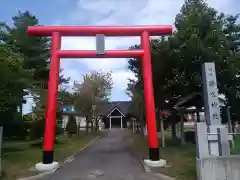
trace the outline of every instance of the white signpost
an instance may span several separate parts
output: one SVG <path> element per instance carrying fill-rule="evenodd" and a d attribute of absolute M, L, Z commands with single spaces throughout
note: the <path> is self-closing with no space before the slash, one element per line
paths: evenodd
<path fill-rule="evenodd" d="M 225 159 L 220 160 L 215 156 L 221 156 L 224 158 L 229 157 L 230 153 L 229 143 L 228 141 L 232 138 L 228 134 L 228 130 L 225 126 L 221 124 L 220 107 L 217 84 L 215 65 L 214 63 L 204 63 L 202 69 L 202 75 L 204 98 L 204 107 L 205 117 L 206 121 L 202 122 L 198 122 L 196 125 L 196 160 L 197 174 L 198 180 L 217 179 L 222 180 L 228 177 L 226 170 L 224 170 L 225 164 L 221 161 Z M 222 178 L 215 178 L 220 177 Z"/>
<path fill-rule="evenodd" d="M 202 73 L 203 80 L 204 100 L 205 116 L 207 125 L 219 125 L 221 124 L 220 109 L 218 97 L 218 92 L 216 76 L 215 67 L 214 63 L 204 63 L 203 66 L 202 70 L 203 74 Z"/>
<path fill-rule="evenodd" d="M 218 131 L 217 132 L 217 128 L 222 128 L 223 126 L 221 123 L 220 109 L 218 96 L 218 92 L 216 76 L 215 65 L 212 61 L 211 63 L 204 63 L 202 69 L 203 90 L 204 92 L 204 109 L 206 121 L 206 123 L 208 127 L 207 132 L 211 133 L 216 135 L 212 135 L 208 136 L 209 144 L 209 151 L 210 155 L 218 156 L 219 154 L 218 140 L 218 136 L 216 134 Z"/>

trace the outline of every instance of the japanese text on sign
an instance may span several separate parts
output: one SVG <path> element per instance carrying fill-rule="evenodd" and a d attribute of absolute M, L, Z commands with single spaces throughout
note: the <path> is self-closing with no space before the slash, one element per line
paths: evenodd
<path fill-rule="evenodd" d="M 211 104 L 213 108 L 218 107 L 218 103 L 216 102 L 212 102 L 212 104 Z"/>
<path fill-rule="evenodd" d="M 210 76 L 214 76 L 214 72 L 215 73 L 213 68 L 211 67 L 209 68 L 208 69 L 208 75 Z"/>
<path fill-rule="evenodd" d="M 206 120 L 208 124 L 219 124 L 221 123 L 220 118 L 220 112 L 218 96 L 217 82 L 216 79 L 215 67 L 214 63 L 205 63 L 203 66 L 203 73 L 202 75 L 203 79 L 204 97 L 204 104 L 205 114 Z"/>
<path fill-rule="evenodd" d="M 213 113 L 212 116 L 212 117 L 214 120 L 218 120 L 219 118 L 218 114 L 217 113 Z"/>
<path fill-rule="evenodd" d="M 216 92 L 212 92 L 210 93 L 211 97 L 215 98 L 218 97 L 217 93 Z"/>
<path fill-rule="evenodd" d="M 216 83 L 214 80 L 210 80 L 209 82 L 209 86 L 212 87 L 213 87 L 217 84 Z"/>

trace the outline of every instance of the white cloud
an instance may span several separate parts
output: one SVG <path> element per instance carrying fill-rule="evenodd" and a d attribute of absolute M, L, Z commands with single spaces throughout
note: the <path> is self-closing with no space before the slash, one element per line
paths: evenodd
<path fill-rule="evenodd" d="M 113 73 L 112 77 L 114 83 L 115 81 L 115 86 L 117 86 L 119 90 L 122 90 L 124 92 L 126 90 L 126 86 L 128 82 L 128 79 L 135 79 L 135 77 L 133 73 L 129 71 L 118 71 L 114 73 Z"/>
<path fill-rule="evenodd" d="M 77 59 L 77 61 L 81 62 L 87 65 L 90 71 L 91 70 L 97 70 L 99 69 L 108 71 L 113 70 L 125 68 L 126 70 L 127 66 L 127 62 L 125 59 L 107 58 L 95 59 L 97 58 L 93 59 Z M 75 50 L 95 50 L 96 48 L 95 41 L 95 37 L 87 37 L 83 38 L 75 37 L 64 37 L 62 41 L 62 49 L 65 50 L 70 50 L 68 49 Z M 120 38 L 116 38 L 106 37 L 105 40 L 105 48 L 106 50 L 127 49 L 130 45 L 134 44 L 138 44 L 140 42 L 139 37 L 127 37 L 129 38 L 124 37 Z"/>
<path fill-rule="evenodd" d="M 179 12 L 184 0 L 120 0 L 111 0 L 113 1 L 105 0 L 78 0 L 76 4 L 76 9 L 69 14 L 70 20 L 74 25 L 81 24 L 83 18 L 90 21 L 85 21 L 87 26 L 106 25 L 153 25 L 160 24 L 165 25 L 174 24 L 175 15 Z M 124 92 L 127 84 L 127 79 L 133 77 L 133 74 L 127 70 L 127 61 L 120 59 L 88 59 L 84 60 L 79 60 L 87 66 L 89 70 L 96 70 L 100 69 L 108 71 L 113 71 L 113 79 L 115 88 Z M 72 37 L 63 39 L 63 49 L 74 49 L 95 50 L 95 38 L 78 38 Z M 139 43 L 139 38 L 125 38 L 122 37 L 118 38 L 106 38 L 106 49 L 125 49 L 131 45 Z M 208 3 L 218 10 L 228 13 L 232 11 L 233 0 L 223 0 L 221 1 L 209 0 Z M 66 67 L 65 72 L 70 71 Z"/>

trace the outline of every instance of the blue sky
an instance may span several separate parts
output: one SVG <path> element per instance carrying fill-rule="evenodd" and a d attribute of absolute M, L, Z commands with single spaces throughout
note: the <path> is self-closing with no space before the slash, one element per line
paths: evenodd
<path fill-rule="evenodd" d="M 27 0 L 3 0 L 4 8 L 1 8 L 0 21 L 5 21 L 11 24 L 11 16 L 16 15 L 19 10 L 23 11 L 28 10 L 36 15 L 40 22 L 40 24 L 47 25 L 119 25 L 146 25 L 173 24 L 175 16 L 179 11 L 184 1 L 185 0 L 43 0 L 39 1 Z M 128 98 L 124 91 L 125 90 L 128 78 L 134 78 L 134 76 L 127 68 L 127 59 L 65 59 L 61 61 L 61 66 L 64 70 L 64 76 L 72 78 L 71 85 L 74 80 L 81 81 L 82 75 L 92 70 L 112 71 L 112 75 L 114 84 L 114 88 L 112 94 L 112 100 L 127 100 Z M 69 37 L 63 39 L 62 45 L 62 49 L 86 49 L 95 50 L 95 38 L 85 38 Z M 207 2 L 213 7 L 222 12 L 234 14 L 240 13 L 240 9 L 237 5 L 237 0 L 208 0 Z M 134 44 L 139 43 L 139 37 L 127 38 L 121 37 L 123 38 L 106 38 L 106 49 L 125 49 Z M 31 110 L 31 101 L 24 108 L 25 114 Z"/>

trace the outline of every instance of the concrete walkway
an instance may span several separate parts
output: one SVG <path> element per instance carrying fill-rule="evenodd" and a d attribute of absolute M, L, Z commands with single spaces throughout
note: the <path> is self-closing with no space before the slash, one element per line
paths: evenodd
<path fill-rule="evenodd" d="M 64 165 L 56 172 L 49 177 L 45 177 L 44 180 L 88 180 L 90 179 L 103 180 L 160 180 L 159 177 L 155 177 L 155 175 L 150 173 L 145 173 L 140 161 L 137 156 L 133 152 L 131 147 L 126 139 L 126 135 L 124 130 L 118 129 L 110 129 L 107 134 L 96 141 L 83 151 L 78 153 L 75 158 L 72 162 Z"/>

